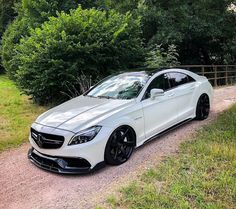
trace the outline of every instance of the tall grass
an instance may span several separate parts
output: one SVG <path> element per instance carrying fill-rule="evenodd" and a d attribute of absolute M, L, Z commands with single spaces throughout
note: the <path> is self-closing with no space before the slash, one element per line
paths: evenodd
<path fill-rule="evenodd" d="M 29 127 L 39 114 L 46 110 L 45 108 L 35 105 L 29 100 L 27 96 L 22 95 L 13 82 L 8 79 L 5 75 L 0 75 L 0 152 L 7 149 L 11 147 L 15 147 L 19 145 L 28 140 Z"/>
<path fill-rule="evenodd" d="M 183 143 L 180 149 L 180 153 L 175 156 L 167 158 L 161 165 L 146 172 L 141 177 L 124 188 L 122 188 L 117 199 L 113 196 L 109 197 L 109 208 L 155 209 L 159 208 L 226 208 L 231 209 L 236 208 L 236 104 L 232 108 L 220 115 L 216 121 L 202 129 L 193 140 Z"/>

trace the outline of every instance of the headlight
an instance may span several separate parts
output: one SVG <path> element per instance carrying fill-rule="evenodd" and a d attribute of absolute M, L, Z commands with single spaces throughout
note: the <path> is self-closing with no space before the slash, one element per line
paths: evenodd
<path fill-rule="evenodd" d="M 73 145 L 85 143 L 90 141 L 97 135 L 101 128 L 101 126 L 93 126 L 93 127 L 86 129 L 77 133 L 70 141 L 68 145 Z"/>

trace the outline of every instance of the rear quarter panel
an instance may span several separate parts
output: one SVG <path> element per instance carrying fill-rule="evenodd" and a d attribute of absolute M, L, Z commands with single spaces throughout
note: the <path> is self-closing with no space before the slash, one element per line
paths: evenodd
<path fill-rule="evenodd" d="M 195 97 L 196 99 L 196 105 L 199 98 L 202 94 L 207 94 L 209 96 L 210 102 L 210 107 L 212 107 L 213 97 L 213 88 L 212 86 L 206 77 L 202 76 L 199 76 L 199 78 L 197 82 L 199 83 L 199 86 L 198 91 Z"/>

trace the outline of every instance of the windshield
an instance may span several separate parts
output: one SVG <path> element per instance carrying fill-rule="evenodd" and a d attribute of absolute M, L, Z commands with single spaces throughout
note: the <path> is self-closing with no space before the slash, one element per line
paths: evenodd
<path fill-rule="evenodd" d="M 102 98 L 123 99 L 132 99 L 137 97 L 149 78 L 149 75 L 145 72 L 130 72 L 128 73 L 124 73 L 116 75 L 109 77 L 101 82 L 102 83 L 99 83 L 89 91 L 86 95 L 88 96 Z"/>

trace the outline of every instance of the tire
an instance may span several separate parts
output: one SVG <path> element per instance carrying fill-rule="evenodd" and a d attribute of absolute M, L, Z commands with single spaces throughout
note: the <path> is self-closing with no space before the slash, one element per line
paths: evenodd
<path fill-rule="evenodd" d="M 196 112 L 196 120 L 203 120 L 207 118 L 208 118 L 210 110 L 210 103 L 209 96 L 206 94 L 202 94 L 199 99 L 197 103 Z"/>
<path fill-rule="evenodd" d="M 135 145 L 135 134 L 133 130 L 130 127 L 126 126 L 122 126 L 113 131 L 113 132 L 109 138 L 105 150 L 105 161 L 107 164 L 114 165 L 119 165 L 125 162 L 129 159 L 133 152 Z"/>

